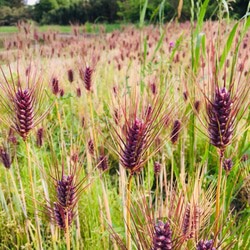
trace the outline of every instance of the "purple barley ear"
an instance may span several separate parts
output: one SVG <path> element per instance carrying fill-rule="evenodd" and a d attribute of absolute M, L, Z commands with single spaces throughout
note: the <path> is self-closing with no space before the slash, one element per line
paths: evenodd
<path fill-rule="evenodd" d="M 241 161 L 244 162 L 248 161 L 249 157 L 247 153 L 243 154 L 243 156 L 241 157 Z"/>
<path fill-rule="evenodd" d="M 154 82 L 150 84 L 151 88 L 151 91 L 154 96 L 156 93 L 156 86 L 155 82 Z"/>
<path fill-rule="evenodd" d="M 146 129 L 142 120 L 135 119 L 134 123 L 129 128 L 127 135 L 125 148 L 123 149 L 123 153 L 121 157 L 121 162 L 123 166 L 132 172 L 135 172 L 136 168 L 140 166 L 142 161 L 142 153 L 144 149 L 147 135 L 147 133 Z"/>
<path fill-rule="evenodd" d="M 153 246 L 152 250 L 162 250 L 169 249 L 169 250 L 173 249 L 172 236 L 172 232 L 168 223 L 165 223 L 165 224 L 161 221 L 159 219 L 158 225 L 155 225 L 154 229 L 154 233 L 152 241 L 153 242 Z"/>
<path fill-rule="evenodd" d="M 178 140 L 180 131 L 181 125 L 180 121 L 178 119 L 176 120 L 175 121 L 172 129 L 171 136 L 171 140 L 172 144 L 175 144 Z"/>
<path fill-rule="evenodd" d="M 233 166 L 233 163 L 231 158 L 227 159 L 224 159 L 223 164 L 223 169 L 225 170 L 227 177 L 228 175 L 231 170 Z"/>
<path fill-rule="evenodd" d="M 214 240 L 209 240 L 209 241 L 201 239 L 197 245 L 196 250 L 216 250 L 216 249 L 214 246 L 213 248 Z"/>
<path fill-rule="evenodd" d="M 187 91 L 184 91 L 183 94 L 184 101 L 186 102 L 188 98 L 188 94 Z"/>
<path fill-rule="evenodd" d="M 83 73 L 83 79 L 85 86 L 85 87 L 87 91 L 91 91 L 92 83 L 91 79 L 92 77 L 93 69 L 89 68 L 91 67 L 86 67 L 86 68 Z"/>
<path fill-rule="evenodd" d="M 7 153 L 5 148 L 1 147 L 0 148 L 0 155 L 1 161 L 3 164 L 5 168 L 9 169 L 11 165 L 11 160 L 9 154 Z"/>
<path fill-rule="evenodd" d="M 72 160 L 74 164 L 77 164 L 79 158 L 79 154 L 76 152 L 72 154 L 74 155 L 71 156 L 71 160 Z"/>
<path fill-rule="evenodd" d="M 39 147 L 40 148 L 43 144 L 43 138 L 44 130 L 42 127 L 38 129 L 36 139 L 36 143 L 37 147 Z"/>
<path fill-rule="evenodd" d="M 194 107 L 197 113 L 199 113 L 200 109 L 200 104 L 201 104 L 199 100 L 196 100 L 194 104 Z"/>
<path fill-rule="evenodd" d="M 54 95 L 58 95 L 59 91 L 60 91 L 59 86 L 59 82 L 57 78 L 53 77 L 52 80 L 51 86 L 52 88 L 52 92 Z"/>
<path fill-rule="evenodd" d="M 53 214 L 51 216 L 54 222 L 55 223 L 56 223 L 58 227 L 62 229 L 66 232 L 66 221 L 68 215 L 68 226 L 70 227 L 71 223 L 72 224 L 74 216 L 72 209 L 70 209 L 67 211 L 65 211 L 65 209 L 60 203 L 54 202 L 53 210 Z"/>
<path fill-rule="evenodd" d="M 60 89 L 60 97 L 63 97 L 65 93 L 63 89 Z"/>
<path fill-rule="evenodd" d="M 89 139 L 88 142 L 88 150 L 91 155 L 94 156 L 94 149 L 95 151 L 94 147 L 94 143 L 92 139 Z"/>
<path fill-rule="evenodd" d="M 209 120 L 208 129 L 209 136 L 210 140 L 210 143 L 222 151 L 224 151 L 226 147 L 226 146 L 230 144 L 233 136 L 233 132 L 234 128 L 233 125 L 233 121 L 230 119 L 231 113 L 232 102 L 230 98 L 231 94 L 229 90 L 228 92 L 224 86 L 222 89 L 216 89 L 215 97 L 214 98 L 214 102 L 209 105 L 208 104 L 207 111 Z"/>
<path fill-rule="evenodd" d="M 109 168 L 108 161 L 108 157 L 104 155 L 101 155 L 99 158 L 99 162 L 98 167 L 102 172 L 103 170 L 103 172 Z"/>
<path fill-rule="evenodd" d="M 62 175 L 61 179 L 57 181 L 56 189 L 57 197 L 58 200 L 60 204 L 61 205 L 65 208 L 67 208 L 75 204 L 76 202 L 76 193 L 77 191 L 76 186 L 74 183 L 74 176 L 72 175 L 67 175 L 69 176 L 63 175 Z"/>
<path fill-rule="evenodd" d="M 68 71 L 68 80 L 71 84 L 74 80 L 73 70 L 71 69 L 69 70 Z"/>
<path fill-rule="evenodd" d="M 148 120 L 152 117 L 152 106 L 150 104 L 146 107 L 145 114 L 145 119 L 149 119 Z"/>
<path fill-rule="evenodd" d="M 79 86 L 76 90 L 77 94 L 77 97 L 81 97 L 81 90 Z"/>
<path fill-rule="evenodd" d="M 199 224 L 199 219 L 201 215 L 201 210 L 198 206 L 194 206 L 193 208 L 193 212 L 191 209 L 190 204 L 189 202 L 186 206 L 183 220 L 182 231 L 185 236 L 186 241 L 187 240 L 193 238 L 197 232 Z"/>
<path fill-rule="evenodd" d="M 30 90 L 26 89 L 22 90 L 23 89 L 19 89 L 16 93 L 14 101 L 15 101 L 15 114 L 16 112 L 15 123 L 14 128 L 24 140 L 26 140 L 30 131 L 33 127 L 34 121 L 34 114 L 33 99 L 32 99 Z"/>
<path fill-rule="evenodd" d="M 83 116 L 81 120 L 82 129 L 83 128 L 85 128 L 85 117 Z"/>
<path fill-rule="evenodd" d="M 155 175 L 159 175 L 161 170 L 161 164 L 159 162 L 155 162 L 154 167 L 154 171 Z"/>

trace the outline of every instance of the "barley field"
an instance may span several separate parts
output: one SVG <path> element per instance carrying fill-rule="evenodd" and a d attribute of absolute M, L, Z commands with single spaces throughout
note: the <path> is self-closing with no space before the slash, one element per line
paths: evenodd
<path fill-rule="evenodd" d="M 145 26 L 142 17 L 138 26 L 127 25 L 111 32 L 105 32 L 105 26 L 98 25 L 98 34 L 86 32 L 87 26 L 72 25 L 69 33 L 61 33 L 55 30 L 42 31 L 27 23 L 18 23 L 17 32 L 4 35 L 0 54 L 1 69 L 0 76 L 0 182 L 0 249 L 154 249 L 195 249 L 199 250 L 232 249 L 250 249 L 250 222 L 249 218 L 250 192 L 249 156 L 250 94 L 250 17 L 246 16 L 237 22 L 226 19 L 204 22 L 204 7 L 202 6 L 197 20 L 183 23 L 171 22 Z"/>

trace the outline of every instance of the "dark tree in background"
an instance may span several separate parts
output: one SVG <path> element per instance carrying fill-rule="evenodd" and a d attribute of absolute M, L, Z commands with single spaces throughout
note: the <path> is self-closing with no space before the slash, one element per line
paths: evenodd
<path fill-rule="evenodd" d="M 128 22 L 137 23 L 140 17 L 140 13 L 146 0 L 41 0 L 34 6 L 26 6 L 27 0 L 0 0 L 0 25 L 14 25 L 19 20 L 27 20 L 32 19 L 41 24 L 51 24 L 68 25 L 71 23 L 75 23 L 84 24 L 86 21 L 91 23 L 96 22 L 103 23 Z M 236 0 L 230 2 L 230 17 L 233 18 L 238 19 L 245 15 L 249 1 L 250 0 Z M 145 19 L 148 22 L 158 23 L 159 19 L 159 7 L 163 0 L 149 0 L 146 12 Z M 167 22 L 176 17 L 179 0 L 165 0 L 164 5 L 163 21 Z M 218 0 L 210 0 L 205 15 L 205 19 L 217 20 Z M 183 4 L 179 21 L 183 22 L 190 19 L 191 14 L 190 10 L 191 6 L 190 0 L 183 0 Z M 196 0 L 195 2 L 195 9 L 196 7 Z"/>

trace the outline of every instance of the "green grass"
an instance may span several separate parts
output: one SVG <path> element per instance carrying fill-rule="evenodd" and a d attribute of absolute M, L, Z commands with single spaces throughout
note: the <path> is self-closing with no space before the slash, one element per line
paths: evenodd
<path fill-rule="evenodd" d="M 70 26 L 51 25 L 50 25 L 46 25 L 42 26 L 37 26 L 38 33 L 39 32 L 46 32 L 50 30 L 54 31 L 58 31 L 61 33 L 68 33 L 72 32 L 72 27 Z M 18 32 L 18 28 L 15 26 L 0 26 L 0 33 L 14 33 Z M 89 23 L 87 23 L 85 24 L 86 32 L 89 33 L 98 33 L 99 31 L 99 24 L 94 25 Z M 120 30 L 122 25 L 118 24 L 100 24 L 105 27 L 105 32 L 111 32 L 114 30 Z M 81 25 L 80 30 L 82 33 L 82 26 Z M 96 29 L 94 28 L 95 26 L 96 28 Z"/>

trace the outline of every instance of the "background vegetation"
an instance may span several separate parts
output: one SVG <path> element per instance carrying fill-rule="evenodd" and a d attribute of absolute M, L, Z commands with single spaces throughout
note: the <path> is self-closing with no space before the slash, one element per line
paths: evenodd
<path fill-rule="evenodd" d="M 141 10 L 145 0 L 119 0 L 87 0 L 41 0 L 34 6 L 26 6 L 24 0 L 12 0 L 8 1 L 4 0 L 0 0 L 0 25 L 15 25 L 18 20 L 21 21 L 33 20 L 40 24 L 48 24 L 69 25 L 69 22 L 83 24 L 86 22 L 94 23 L 95 22 L 105 22 L 109 23 L 122 22 L 138 22 Z M 229 3 L 230 17 L 237 19 L 241 18 L 246 12 L 249 0 L 237 0 Z M 164 4 L 164 22 L 169 21 L 177 16 L 178 1 L 174 0 L 166 0 Z M 145 15 L 146 21 L 156 21 L 156 17 L 159 12 L 161 1 L 159 0 L 150 0 Z M 218 8 L 218 0 L 210 0 L 205 16 L 205 20 L 210 18 L 217 19 L 219 9 Z M 190 0 L 184 0 L 180 20 L 183 22 L 190 19 L 191 15 L 191 4 Z M 195 4 L 194 8 L 197 12 L 197 5 Z"/>

